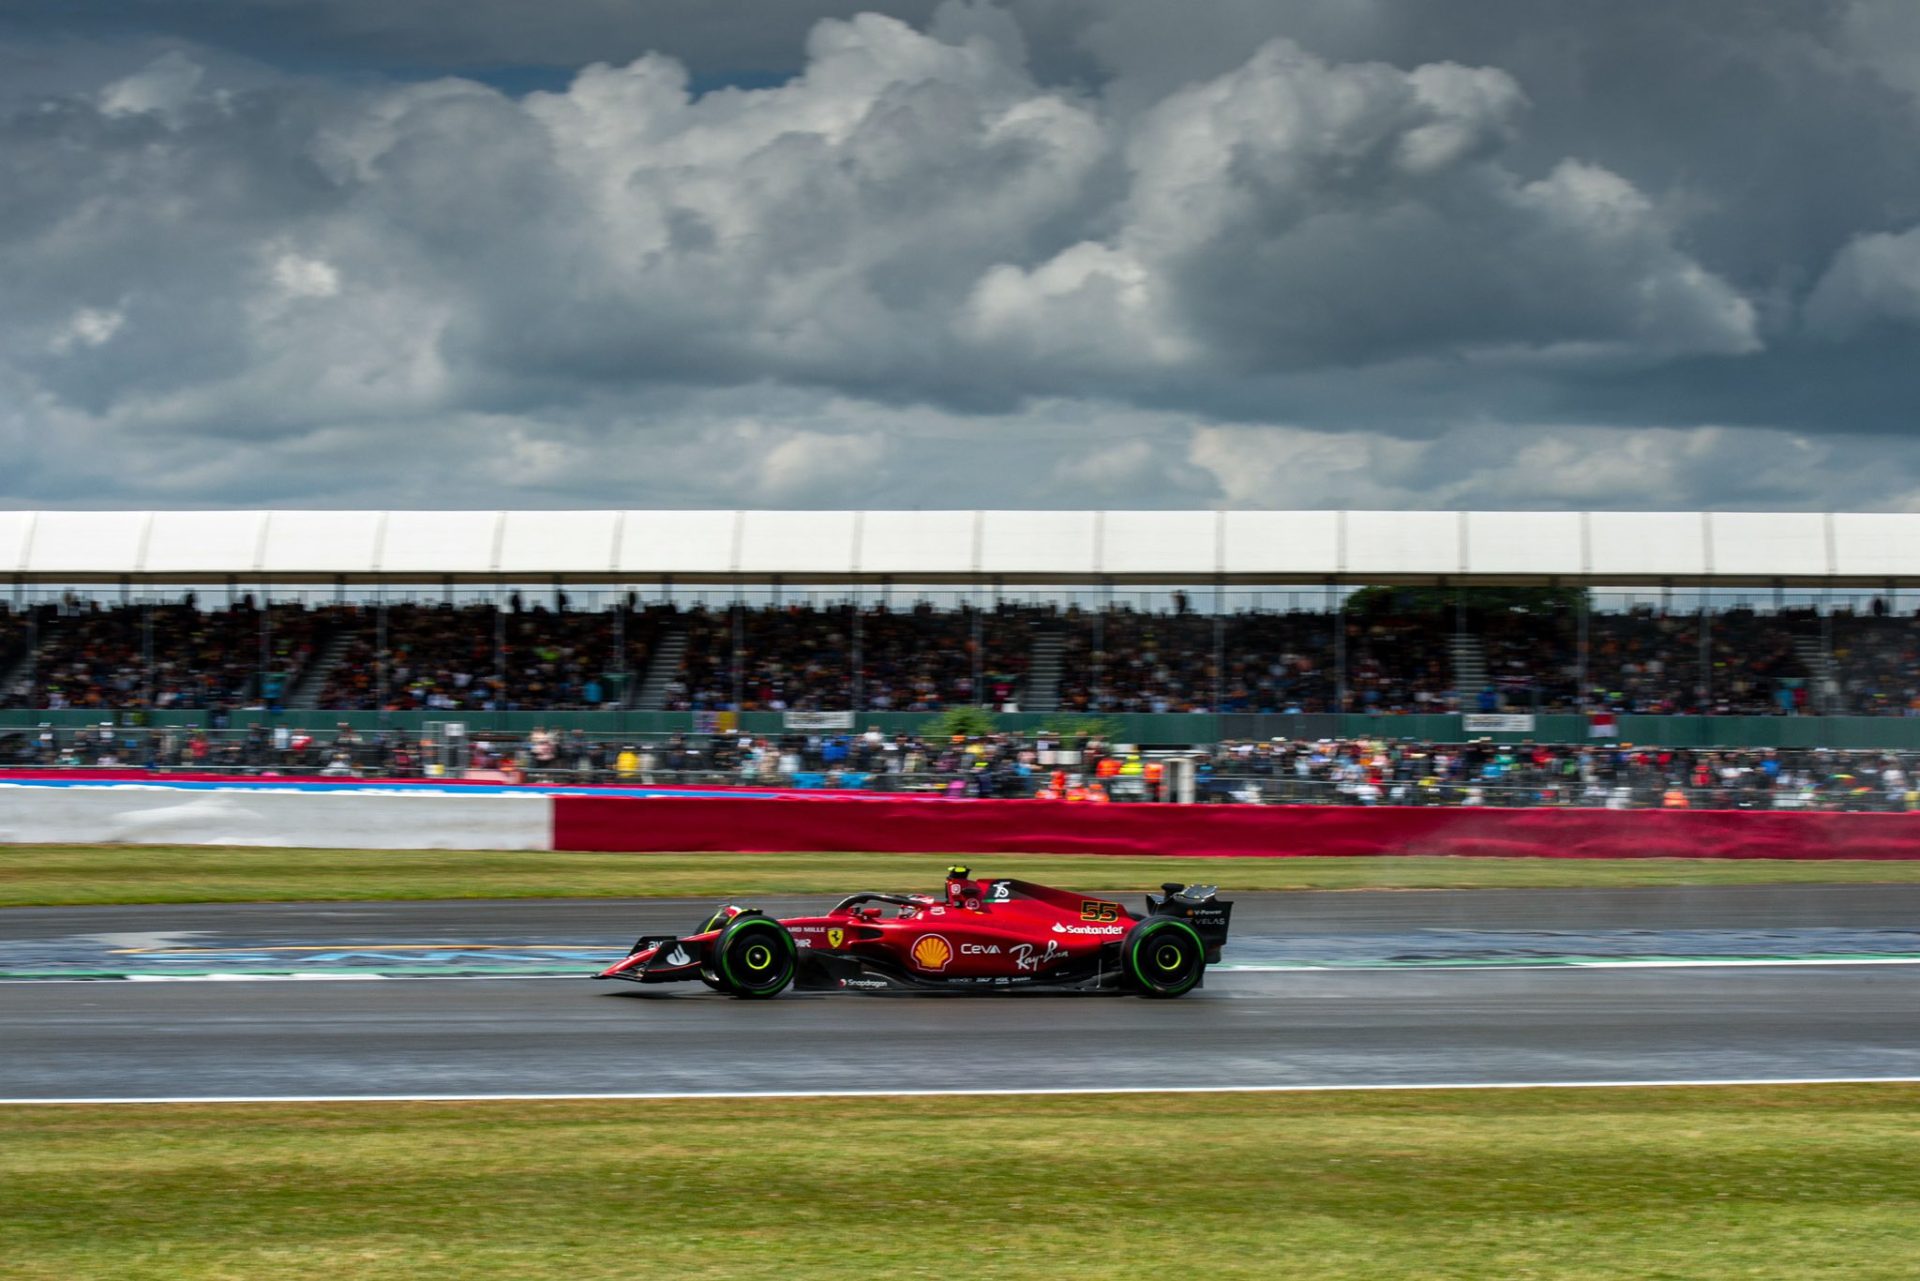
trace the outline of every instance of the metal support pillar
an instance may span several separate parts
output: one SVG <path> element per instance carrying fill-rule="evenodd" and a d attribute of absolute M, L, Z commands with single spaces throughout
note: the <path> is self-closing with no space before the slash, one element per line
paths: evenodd
<path fill-rule="evenodd" d="M 1698 611 L 1699 627 L 1700 698 L 1702 715 L 1709 713 L 1713 694 L 1711 627 L 1711 616 L 1707 595 L 1702 592 Z"/>
<path fill-rule="evenodd" d="M 272 658 L 272 637 L 271 594 L 267 584 L 261 584 L 259 660 L 256 678 L 256 687 L 264 708 L 269 704 L 266 695 L 269 670 Z"/>
<path fill-rule="evenodd" d="M 377 588 L 376 621 L 376 644 L 375 651 L 376 667 L 375 693 L 379 724 L 384 728 L 387 716 L 389 659 L 388 654 L 388 609 L 385 597 L 385 586 Z"/>
<path fill-rule="evenodd" d="M 1450 658 L 1457 660 L 1457 656 L 1463 651 L 1466 637 L 1465 606 L 1463 591 L 1457 586 L 1452 588 L 1453 642 L 1450 648 Z M 1457 669 L 1457 661 L 1450 661 L 1449 666 L 1452 676 L 1456 704 L 1464 709 L 1467 703 L 1468 692 L 1462 688 Z M 1476 696 L 1480 691 L 1472 691 Z"/>
<path fill-rule="evenodd" d="M 975 707 L 984 706 L 984 633 L 983 618 L 977 594 L 971 612 L 971 658 L 972 700 Z"/>
<path fill-rule="evenodd" d="M 1590 637 L 1590 589 L 1583 587 L 1577 589 L 1576 602 L 1576 668 L 1577 690 L 1576 705 L 1583 709 L 1587 706 L 1589 697 Z"/>
<path fill-rule="evenodd" d="M 1095 614 L 1093 631 L 1091 710 L 1098 712 L 1105 709 L 1106 700 L 1102 690 L 1105 662 L 1105 625 L 1107 613 L 1111 609 L 1112 585 L 1110 580 L 1103 578 L 1100 584 L 1099 606 Z"/>
<path fill-rule="evenodd" d="M 38 706 L 31 693 L 37 678 L 38 653 L 41 641 L 40 632 L 41 609 L 29 608 L 26 613 L 27 623 L 26 634 L 27 654 L 22 678 L 29 693 L 29 706 Z M 24 578 L 17 578 L 15 584 L 16 609 L 24 608 L 25 598 Z M 0 689 L 0 697 L 7 693 Z"/>
<path fill-rule="evenodd" d="M 1827 589 L 1823 589 L 1820 607 L 1820 619 L 1821 623 L 1820 640 L 1822 654 L 1828 657 L 1830 663 L 1833 650 L 1833 627 L 1832 620 L 1833 610 Z M 1836 709 L 1833 704 L 1832 690 L 1823 686 L 1817 692 L 1818 698 L 1810 700 L 1814 712 L 1823 715 L 1833 714 Z"/>
<path fill-rule="evenodd" d="M 1211 712 L 1217 716 L 1223 712 L 1225 679 L 1224 665 L 1226 621 L 1224 611 L 1224 582 L 1216 578 L 1213 595 L 1212 625 L 1213 639 L 1213 673 L 1211 703 Z"/>
<path fill-rule="evenodd" d="M 624 703 L 629 674 L 627 643 L 627 622 L 631 607 L 623 594 L 618 601 L 614 613 L 614 624 L 615 670 Z"/>
<path fill-rule="evenodd" d="M 1346 701 L 1346 646 L 1345 597 L 1331 581 L 1327 587 L 1330 611 L 1333 615 L 1335 624 L 1334 637 L 1335 688 L 1334 712 L 1344 712 Z"/>
<path fill-rule="evenodd" d="M 143 687 L 142 706 L 151 709 L 154 705 L 155 694 L 152 607 L 150 603 L 142 607 L 142 653 Z"/>
<path fill-rule="evenodd" d="M 732 710 L 738 712 L 743 709 L 745 640 L 744 631 L 744 606 L 738 598 L 736 586 L 736 598 L 731 607 L 732 657 L 731 661 L 732 681 Z"/>
<path fill-rule="evenodd" d="M 506 710 L 508 683 L 506 629 L 506 613 L 495 604 L 494 609 L 494 658 L 493 667 L 495 682 L 494 698 L 496 710 Z"/>
<path fill-rule="evenodd" d="M 850 646 L 850 709 L 857 712 L 865 710 L 864 696 L 863 649 L 863 608 L 856 598 L 851 607 Z"/>

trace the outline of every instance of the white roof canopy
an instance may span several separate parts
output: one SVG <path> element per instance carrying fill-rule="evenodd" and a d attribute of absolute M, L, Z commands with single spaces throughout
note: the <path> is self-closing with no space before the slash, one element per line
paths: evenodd
<path fill-rule="evenodd" d="M 1672 512 L 1172 511 L 0 511 L 0 572 L 17 582 L 50 583 L 487 583 L 901 584 L 1538 584 L 1888 587 L 1920 585 L 1920 514 Z"/>

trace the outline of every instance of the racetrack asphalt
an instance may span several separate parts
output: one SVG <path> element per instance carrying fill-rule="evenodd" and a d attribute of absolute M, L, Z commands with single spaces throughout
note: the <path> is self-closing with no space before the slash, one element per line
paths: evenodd
<path fill-rule="evenodd" d="M 1238 896 L 1229 957 L 1281 958 L 1267 968 L 1211 972 L 1204 988 L 1176 1002 L 1065 994 L 790 994 L 772 1002 L 734 1002 L 694 985 L 655 989 L 568 979 L 502 978 L 292 982 L 0 982 L 0 1099 L 361 1095 L 1107 1088 L 1920 1077 L 1920 966 L 1897 961 L 1920 950 L 1920 886 L 1248 894 Z M 0 955 L 58 956 L 74 946 L 118 954 L 257 955 L 281 947 L 458 949 L 490 940 L 551 957 L 577 947 L 620 952 L 635 933 L 690 929 L 710 903 L 606 900 L 19 909 L 0 912 Z M 1686 968 L 1573 968 L 1535 963 L 1553 957 L 1683 956 Z M 1805 964 L 1808 943 L 1886 959 L 1893 964 Z M 819 910 L 829 899 L 764 899 L 769 911 Z M 1294 968 L 1286 958 L 1325 955 L 1330 968 Z M 1720 957 L 1774 962 L 1744 969 Z"/>

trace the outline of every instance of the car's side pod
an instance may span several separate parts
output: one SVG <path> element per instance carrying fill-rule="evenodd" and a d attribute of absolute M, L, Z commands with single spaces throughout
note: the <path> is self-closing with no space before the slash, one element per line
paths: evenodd
<path fill-rule="evenodd" d="M 1172 916 L 1185 920 L 1199 936 L 1205 948 L 1206 959 L 1209 964 L 1218 963 L 1229 931 L 1232 902 L 1217 899 L 1217 887 L 1168 882 L 1161 885 L 1163 893 L 1146 895 L 1147 916 Z"/>

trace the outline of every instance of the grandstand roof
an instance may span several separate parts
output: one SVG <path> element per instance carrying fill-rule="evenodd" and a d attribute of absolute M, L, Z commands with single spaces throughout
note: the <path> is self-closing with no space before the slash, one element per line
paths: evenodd
<path fill-rule="evenodd" d="M 919 584 L 1494 584 L 1920 586 L 1920 514 L 1670 512 L 1177 511 L 251 511 L 0 511 L 0 573 L 22 583 L 404 583 L 479 582 L 844 584 L 891 582 Z"/>

